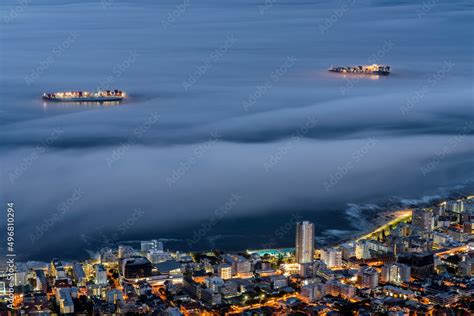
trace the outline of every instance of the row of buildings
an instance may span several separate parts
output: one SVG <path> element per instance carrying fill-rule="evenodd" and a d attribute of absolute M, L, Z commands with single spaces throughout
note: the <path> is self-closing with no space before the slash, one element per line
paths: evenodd
<path fill-rule="evenodd" d="M 80 262 L 66 262 L 56 258 L 48 263 L 19 263 L 14 275 L 15 293 L 15 310 L 30 314 L 121 314 L 198 315 L 204 314 L 219 315 L 302 313 L 306 315 L 355 312 L 363 316 L 381 312 L 396 315 L 415 313 L 433 313 L 444 310 L 455 310 L 462 314 L 468 312 L 474 289 L 473 268 L 473 198 L 467 197 L 395 213 L 387 222 L 361 237 L 320 249 L 315 246 L 315 225 L 307 220 L 295 224 L 295 249 L 269 249 L 241 252 L 219 252 L 183 253 L 165 251 L 162 242 L 155 240 L 141 242 L 139 250 L 125 245 L 102 249 L 96 258 Z M 4 275 L 0 274 L 0 301 L 6 298 Z"/>

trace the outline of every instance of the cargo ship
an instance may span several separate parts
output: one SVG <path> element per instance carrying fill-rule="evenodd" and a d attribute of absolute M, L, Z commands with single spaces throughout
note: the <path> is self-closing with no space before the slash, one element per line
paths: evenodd
<path fill-rule="evenodd" d="M 390 73 L 390 66 L 380 65 L 374 64 L 372 65 L 353 66 L 343 67 L 332 67 L 332 66 L 327 70 L 331 72 L 332 72 L 352 74 L 358 74 L 381 75 L 389 75 Z"/>
<path fill-rule="evenodd" d="M 62 92 L 48 93 L 44 93 L 42 97 L 45 100 L 51 101 L 72 102 L 102 102 L 117 101 L 121 101 L 127 97 L 126 93 L 124 91 L 116 90 L 107 90 L 103 91 L 92 92 L 84 91 L 72 91 Z"/>

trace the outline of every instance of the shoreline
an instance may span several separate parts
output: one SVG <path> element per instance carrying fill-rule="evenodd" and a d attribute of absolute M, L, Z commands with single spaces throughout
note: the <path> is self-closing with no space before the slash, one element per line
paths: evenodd
<path fill-rule="evenodd" d="M 362 229 L 348 230 L 347 235 L 329 242 L 316 244 L 318 249 L 336 247 L 348 242 L 361 240 L 368 237 L 379 230 L 383 230 L 385 226 L 392 225 L 397 222 L 407 220 L 411 215 L 411 209 L 418 207 L 432 207 L 442 202 L 443 200 L 452 198 L 452 194 L 446 194 L 446 196 L 433 198 L 430 202 L 419 200 L 415 203 L 409 203 L 410 207 L 402 207 L 408 204 L 401 201 L 395 204 L 399 207 L 395 209 L 389 209 L 386 207 L 376 207 L 381 211 L 377 212 L 375 208 L 371 210 L 372 205 L 366 203 L 367 207 L 360 207 L 360 214 L 353 215 L 349 215 L 357 218 L 367 226 Z M 186 251 L 181 247 L 173 247 L 170 252 L 205 253 L 215 250 L 232 253 L 247 253 L 248 251 L 259 252 L 266 250 L 272 251 L 294 249 L 294 247 L 283 246 L 275 248 L 254 248 L 250 247 L 246 249 L 226 250 L 217 248 L 213 249 L 206 249 Z M 100 248 L 95 251 L 89 249 L 89 257 L 85 259 L 63 259 L 67 262 L 80 262 L 94 258 L 93 253 L 97 256 L 102 248 Z M 19 261 L 19 263 L 34 263 L 38 264 L 43 263 L 49 264 L 49 261 L 40 261 L 32 259 L 25 261 Z M 124 241 L 116 242 L 116 246 L 122 244 L 139 243 L 139 240 L 128 240 Z M 472 192 L 461 195 L 465 198 L 473 198 Z M 160 238 L 157 240 L 168 240 L 165 238 Z M 174 241 L 179 241 L 176 239 L 167 239 Z M 59 257 L 59 254 L 52 257 Z M 410 210 L 410 214 L 406 213 Z M 291 235 L 289 238 L 292 239 Z M 330 236 L 335 237 L 335 235 Z"/>

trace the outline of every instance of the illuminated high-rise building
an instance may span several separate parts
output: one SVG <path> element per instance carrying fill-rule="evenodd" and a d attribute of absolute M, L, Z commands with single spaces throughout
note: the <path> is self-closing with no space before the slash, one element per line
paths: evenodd
<path fill-rule="evenodd" d="M 360 287 L 365 288 L 372 288 L 372 289 L 377 287 L 379 283 L 379 278 L 377 270 L 371 267 L 364 267 L 360 269 L 358 277 L 358 283 Z"/>
<path fill-rule="evenodd" d="M 102 264 L 99 264 L 95 265 L 95 272 L 96 274 L 95 279 L 95 283 L 99 285 L 106 285 L 107 283 L 107 272 L 104 265 Z"/>
<path fill-rule="evenodd" d="M 337 267 L 341 267 L 342 265 L 342 250 L 335 248 L 331 248 L 327 249 L 322 249 L 321 252 L 321 261 L 323 261 L 329 269 L 330 268 Z"/>
<path fill-rule="evenodd" d="M 163 243 L 157 240 L 152 240 L 150 241 L 141 241 L 141 252 L 145 252 L 145 253 L 151 250 L 153 250 L 159 252 L 163 252 Z"/>
<path fill-rule="evenodd" d="M 314 224 L 308 221 L 301 222 L 297 222 L 296 231 L 296 261 L 299 263 L 309 263 L 313 261 L 314 247 Z"/>
<path fill-rule="evenodd" d="M 355 251 L 355 255 L 357 259 L 370 259 L 371 257 L 369 243 L 366 241 L 368 240 L 362 240 L 356 243 Z"/>
<path fill-rule="evenodd" d="M 387 264 L 382 267 L 381 278 L 381 282 L 387 283 L 400 284 L 404 282 L 408 283 L 410 280 L 411 269 L 408 265 L 397 263 L 393 264 Z"/>
<path fill-rule="evenodd" d="M 412 225 L 416 228 L 425 231 L 431 231 L 433 226 L 433 214 L 431 209 L 421 208 L 416 208 L 413 210 L 412 221 Z"/>
<path fill-rule="evenodd" d="M 458 213 L 463 213 L 465 209 L 465 205 L 463 200 L 459 200 L 455 201 L 448 201 L 447 203 L 447 207 L 451 212 Z"/>
<path fill-rule="evenodd" d="M 141 241 L 141 252 L 145 252 L 145 253 L 152 249 L 154 245 L 152 241 Z"/>
<path fill-rule="evenodd" d="M 231 265 L 226 264 L 222 264 L 218 266 L 218 275 L 221 279 L 225 280 L 233 278 L 232 277 L 232 269 Z"/>

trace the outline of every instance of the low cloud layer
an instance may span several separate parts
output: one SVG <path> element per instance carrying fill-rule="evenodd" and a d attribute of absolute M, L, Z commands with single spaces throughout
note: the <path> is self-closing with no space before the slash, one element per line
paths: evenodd
<path fill-rule="evenodd" d="M 327 23 L 339 7 L 333 3 L 279 3 L 262 9 L 257 2 L 233 3 L 209 1 L 193 4 L 172 23 L 166 17 L 175 9 L 175 2 L 137 4 L 127 1 L 110 2 L 104 17 L 100 5 L 58 1 L 31 5 L 6 25 L 1 39 L 10 43 L 3 52 L 9 62 L 1 79 L 0 153 L 2 161 L 2 198 L 16 201 L 18 247 L 21 258 L 47 258 L 56 251 L 69 258 L 85 255 L 84 250 L 119 241 L 155 237 L 187 239 L 204 224 L 213 222 L 202 239 L 217 247 L 236 247 L 221 236 L 252 236 L 258 247 L 279 227 L 276 218 L 283 220 L 298 211 L 311 220 L 321 219 L 318 234 L 322 239 L 335 232 L 355 229 L 349 223 L 336 226 L 333 218 L 344 218 L 348 203 L 369 203 L 397 195 L 410 200 L 439 193 L 439 188 L 459 185 L 473 178 L 474 112 L 472 106 L 472 48 L 465 38 L 473 13 L 462 9 L 465 4 L 441 1 L 427 11 L 412 2 L 365 3 L 349 8 L 333 22 Z M 127 91 L 131 99 L 119 106 L 44 104 L 38 98 L 43 91 L 101 87 L 105 82 Z M 393 73 L 387 78 L 341 76 L 327 73 L 329 65 L 364 64 L 372 61 L 392 65 Z M 73 31 L 79 35 L 58 55 L 52 50 Z M 33 82 L 24 80 L 46 60 L 48 64 Z M 286 245 L 293 235 L 290 231 L 286 237 L 273 246 Z M 40 42 L 29 39 L 32 25 Z M 51 20 L 46 12 L 54 12 L 57 19 Z"/>

